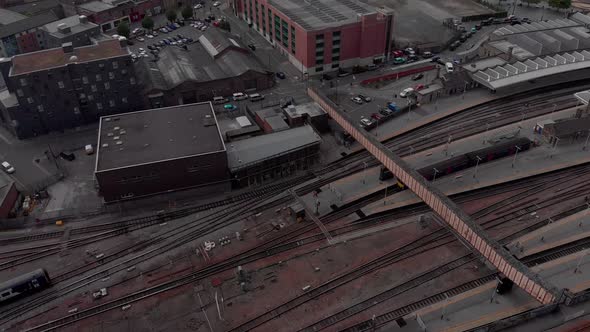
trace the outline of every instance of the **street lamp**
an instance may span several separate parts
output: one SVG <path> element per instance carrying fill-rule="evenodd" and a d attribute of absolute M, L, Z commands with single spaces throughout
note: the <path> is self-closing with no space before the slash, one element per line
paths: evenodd
<path fill-rule="evenodd" d="M 515 146 L 516 150 L 516 152 L 513 159 L 512 164 L 512 168 L 514 168 L 514 166 L 518 153 L 521 149 L 519 146 Z"/>
<path fill-rule="evenodd" d="M 476 156 L 477 161 L 476 162 L 475 170 L 473 176 L 473 178 L 476 178 L 478 167 L 479 163 L 483 160 L 478 156 Z"/>
<path fill-rule="evenodd" d="M 434 183 L 435 182 L 437 173 L 439 173 L 439 171 L 435 168 L 433 168 L 434 174 L 432 182 Z"/>

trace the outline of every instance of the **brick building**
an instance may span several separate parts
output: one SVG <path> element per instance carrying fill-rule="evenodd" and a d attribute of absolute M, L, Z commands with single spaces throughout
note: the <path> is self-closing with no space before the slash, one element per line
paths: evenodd
<path fill-rule="evenodd" d="M 292 0 L 233 0 L 232 5 L 235 15 L 251 24 L 253 29 L 257 31 L 289 57 L 290 61 L 304 73 L 313 74 L 328 72 L 357 65 L 363 65 L 382 62 L 391 53 L 393 26 L 393 11 L 386 8 L 376 8 L 356 0 L 320 0 L 316 1 Z"/>
<path fill-rule="evenodd" d="M 51 11 L 48 11 L 35 16 L 24 18 L 5 25 L 0 26 L 0 57 L 8 57 L 24 53 L 37 51 L 43 49 L 44 47 L 42 40 L 42 33 L 40 29 L 44 25 L 59 19 L 57 15 Z"/>
<path fill-rule="evenodd" d="M 66 129 L 97 121 L 100 116 L 138 110 L 142 108 L 141 99 L 137 98 L 139 91 L 134 69 L 129 53 L 123 45 L 125 40 L 107 40 L 96 45 L 74 48 L 68 43 L 62 47 L 20 55 L 0 62 L 0 69 L 12 98 L 0 99 L 3 101 L 17 99 L 18 106 L 4 104 L 5 116 L 5 123 L 17 137 L 24 138 Z"/>
<path fill-rule="evenodd" d="M 134 112 L 101 118 L 98 139 L 96 158 L 95 175 L 105 202 L 125 200 L 199 186 L 212 185 L 229 186 L 226 150 L 211 103 L 193 104 Z"/>

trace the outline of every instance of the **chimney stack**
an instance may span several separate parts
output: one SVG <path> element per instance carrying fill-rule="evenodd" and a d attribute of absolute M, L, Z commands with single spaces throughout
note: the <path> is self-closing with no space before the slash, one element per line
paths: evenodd
<path fill-rule="evenodd" d="M 79 19 L 80 24 L 86 24 L 88 23 L 88 19 L 87 16 L 83 15 L 81 15 L 80 14 Z"/>

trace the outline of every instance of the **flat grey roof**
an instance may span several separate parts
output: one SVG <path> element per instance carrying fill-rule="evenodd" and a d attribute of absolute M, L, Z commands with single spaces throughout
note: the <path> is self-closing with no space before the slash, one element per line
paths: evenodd
<path fill-rule="evenodd" d="M 300 117 L 306 114 L 311 117 L 319 116 L 326 114 L 324 110 L 322 110 L 316 102 L 312 102 L 310 103 L 301 104 L 295 105 L 290 105 L 286 108 L 284 110 L 291 118 Z"/>
<path fill-rule="evenodd" d="M 58 21 L 52 22 L 43 26 L 43 29 L 49 32 L 50 34 L 60 38 L 64 36 L 67 36 L 89 30 L 99 26 L 89 21 L 86 23 L 80 23 L 79 15 L 74 15 L 76 16 L 71 16 Z M 71 32 L 64 34 L 58 31 L 58 25 L 62 23 L 71 28 Z"/>
<path fill-rule="evenodd" d="M 531 80 L 543 77 L 581 69 L 590 68 L 590 52 L 584 50 L 533 58 L 518 62 L 495 67 L 476 72 L 471 75 L 472 79 L 485 86 L 491 89 L 498 89 Z"/>
<path fill-rule="evenodd" d="M 360 16 L 368 14 L 376 13 L 376 9 L 369 5 L 356 0 L 316 0 L 312 1 L 302 0 L 269 0 L 268 3 L 296 23 L 306 30 L 316 30 L 348 24 L 360 21 Z"/>
<path fill-rule="evenodd" d="M 227 151 L 228 155 L 228 165 L 231 171 L 250 166 L 278 155 L 301 149 L 307 146 L 321 143 L 321 137 L 308 125 L 296 128 L 228 143 Z"/>
<path fill-rule="evenodd" d="M 24 19 L 28 17 L 19 13 L 7 9 L 1 8 L 0 8 L 0 25 L 5 25 Z"/>
<path fill-rule="evenodd" d="M 116 7 L 114 6 L 109 4 L 101 1 L 93 1 L 91 2 L 86 3 L 79 5 L 78 4 L 78 8 L 92 12 L 96 13 L 108 10 Z"/>
<path fill-rule="evenodd" d="M 225 151 L 224 143 L 217 125 L 217 121 L 211 103 L 201 103 L 154 109 L 101 117 L 96 160 L 96 172 L 192 156 L 209 153 Z"/>
<path fill-rule="evenodd" d="M 462 67 L 466 70 L 470 72 L 475 72 L 486 69 L 492 67 L 503 65 L 507 62 L 506 61 L 498 57 L 489 57 L 491 58 L 487 58 L 464 65 Z"/>

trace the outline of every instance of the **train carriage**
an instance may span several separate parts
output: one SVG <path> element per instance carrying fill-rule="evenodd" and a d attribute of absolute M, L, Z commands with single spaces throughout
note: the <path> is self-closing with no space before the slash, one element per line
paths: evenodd
<path fill-rule="evenodd" d="M 0 303 L 4 304 L 10 301 L 20 298 L 47 288 L 51 285 L 51 281 L 47 272 L 45 269 L 38 269 L 4 282 L 0 284 Z"/>

